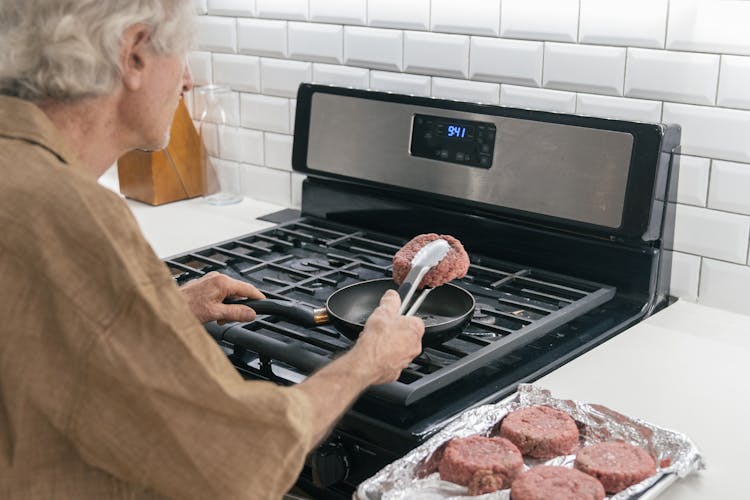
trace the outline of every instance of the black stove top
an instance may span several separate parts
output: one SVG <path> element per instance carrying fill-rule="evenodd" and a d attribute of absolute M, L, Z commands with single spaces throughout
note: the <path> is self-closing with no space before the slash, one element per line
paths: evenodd
<path fill-rule="evenodd" d="M 473 295 L 477 304 L 470 324 L 455 338 L 435 347 L 427 348 L 416 358 L 395 383 L 373 387 L 370 391 L 372 395 L 393 403 L 409 405 L 527 344 L 559 326 L 611 299 L 616 293 L 612 287 L 475 255 L 467 277 L 454 281 Z M 335 290 L 360 281 L 390 277 L 392 256 L 406 242 L 399 238 L 311 218 L 302 218 L 274 228 L 170 259 L 167 264 L 178 281 L 189 280 L 211 271 L 218 271 L 253 284 L 269 297 L 290 300 L 317 308 L 324 306 L 326 300 Z M 283 383 L 296 383 L 350 346 L 352 342 L 330 325 L 309 328 L 279 317 L 262 316 L 252 323 L 225 328 L 208 326 L 214 336 L 255 354 L 257 359 L 253 361 L 244 356 L 243 363 Z M 285 369 L 273 371 L 281 363 Z"/>

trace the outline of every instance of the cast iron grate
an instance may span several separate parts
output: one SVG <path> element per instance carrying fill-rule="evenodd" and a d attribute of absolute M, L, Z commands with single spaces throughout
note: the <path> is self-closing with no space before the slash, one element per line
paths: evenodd
<path fill-rule="evenodd" d="M 393 403 L 409 405 L 456 380 L 537 340 L 556 328 L 610 300 L 616 294 L 613 287 L 515 264 L 484 258 L 476 258 L 470 254 L 472 264 L 466 277 L 454 282 L 474 295 L 477 306 L 470 324 L 455 338 L 437 347 L 428 348 L 403 371 L 398 381 L 370 388 L 370 393 Z M 269 297 L 295 300 L 313 307 L 322 307 L 330 294 L 341 287 L 361 281 L 391 276 L 391 256 L 406 242 L 402 239 L 311 218 L 302 218 L 269 229 L 170 258 L 166 262 L 174 278 L 181 283 L 213 271 L 218 271 L 252 283 Z M 265 377 L 284 383 L 296 383 L 351 346 L 351 342 L 331 326 L 306 328 L 276 317 L 260 316 L 254 322 L 223 327 L 207 325 L 208 331 L 224 345 L 233 347 L 233 357 Z"/>

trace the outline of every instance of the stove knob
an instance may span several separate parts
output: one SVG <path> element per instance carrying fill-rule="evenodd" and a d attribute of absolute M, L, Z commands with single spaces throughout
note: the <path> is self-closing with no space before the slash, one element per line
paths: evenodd
<path fill-rule="evenodd" d="M 344 480 L 348 477 L 350 466 L 350 459 L 342 443 L 330 442 L 320 446 L 312 455 L 311 460 L 312 478 L 316 486 L 325 488 Z"/>

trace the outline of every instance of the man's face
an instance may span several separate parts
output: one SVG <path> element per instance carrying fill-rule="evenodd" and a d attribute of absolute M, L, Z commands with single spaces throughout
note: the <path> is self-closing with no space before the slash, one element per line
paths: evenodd
<path fill-rule="evenodd" d="M 154 55 L 152 61 L 156 63 L 151 65 L 152 69 L 148 77 L 143 96 L 141 110 L 141 120 L 143 145 L 141 149 L 158 150 L 165 148 L 169 141 L 170 126 L 181 95 L 192 88 L 192 78 L 184 56 L 180 55 Z"/>

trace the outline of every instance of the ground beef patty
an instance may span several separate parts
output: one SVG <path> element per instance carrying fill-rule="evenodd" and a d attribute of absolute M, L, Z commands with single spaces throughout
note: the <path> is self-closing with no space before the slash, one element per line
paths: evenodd
<path fill-rule="evenodd" d="M 449 441 L 447 441 L 442 444 L 427 458 L 422 461 L 418 466 L 416 470 L 416 474 L 418 478 L 424 478 L 438 471 L 440 462 L 442 461 L 444 450 Z"/>
<path fill-rule="evenodd" d="M 519 450 L 507 439 L 496 437 L 487 437 L 475 435 L 464 438 L 454 438 L 445 447 L 442 459 L 438 467 L 441 479 L 459 484 L 467 487 L 476 473 L 480 471 L 493 475 L 500 485 L 500 489 L 509 487 L 512 480 L 523 468 L 523 459 Z"/>
<path fill-rule="evenodd" d="M 574 465 L 575 468 L 598 479 L 604 487 L 607 493 L 616 493 L 653 475 L 656 471 L 655 461 L 645 450 L 621 440 L 598 443 L 584 448 L 577 453 Z"/>
<path fill-rule="evenodd" d="M 535 458 L 549 458 L 560 455 L 566 455 L 572 452 L 578 444 L 579 432 L 574 420 L 566 412 L 545 406 L 531 406 L 513 411 L 504 418 L 501 424 L 500 435 L 508 439 L 516 445 L 523 455 Z"/>
<path fill-rule="evenodd" d="M 602 500 L 605 496 L 605 491 L 601 483 L 595 478 L 576 470 L 566 467 L 541 465 L 522 472 L 512 483 L 511 492 L 512 500 Z"/>
<path fill-rule="evenodd" d="M 474 473 L 467 487 L 468 489 L 468 495 L 473 496 L 482 495 L 503 489 L 505 482 L 506 482 L 504 477 L 495 473 L 490 470 L 483 469 Z"/>
<path fill-rule="evenodd" d="M 458 278 L 464 277 L 469 269 L 469 258 L 460 241 L 449 235 L 440 235 L 433 233 L 417 235 L 402 247 L 393 257 L 393 279 L 399 286 L 403 282 L 411 268 L 411 262 L 416 253 L 427 244 L 438 239 L 444 239 L 449 243 L 451 248 L 441 262 L 427 273 L 418 288 L 429 287 L 436 287 Z"/>

